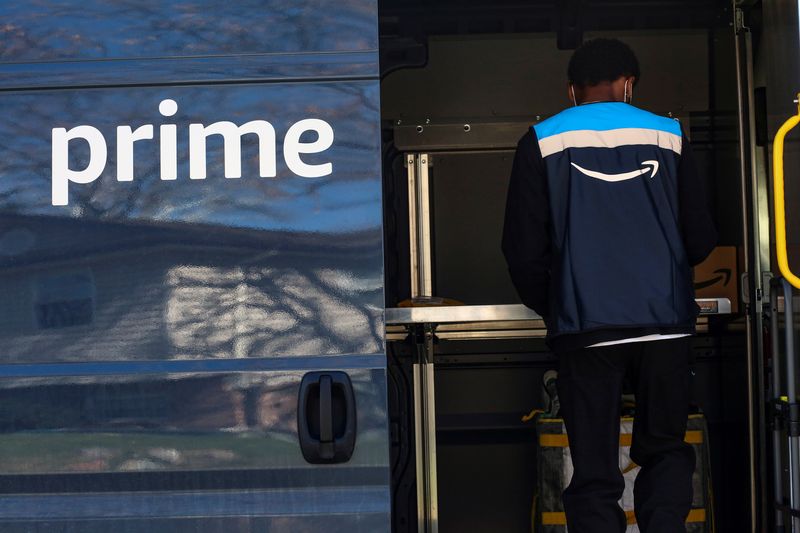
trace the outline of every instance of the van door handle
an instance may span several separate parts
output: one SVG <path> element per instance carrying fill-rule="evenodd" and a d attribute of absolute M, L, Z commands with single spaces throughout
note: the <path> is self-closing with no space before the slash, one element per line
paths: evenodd
<path fill-rule="evenodd" d="M 331 371 L 329 372 L 311 372 L 304 375 L 300 385 L 298 403 L 298 434 L 302 453 L 306 461 L 313 464 L 340 463 L 349 461 L 353 454 L 356 437 L 356 413 L 354 393 L 349 377 L 345 372 Z"/>

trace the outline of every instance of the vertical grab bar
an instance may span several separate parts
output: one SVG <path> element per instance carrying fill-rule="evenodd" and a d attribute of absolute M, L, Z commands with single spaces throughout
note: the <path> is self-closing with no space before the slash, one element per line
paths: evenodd
<path fill-rule="evenodd" d="M 798 426 L 798 408 L 796 390 L 796 357 L 794 345 L 793 302 L 793 287 L 800 288 L 800 279 L 792 272 L 788 262 L 785 209 L 784 160 L 784 144 L 786 135 L 800 123 L 800 93 L 795 101 L 798 105 L 798 113 L 785 121 L 776 134 L 773 146 L 773 182 L 776 252 L 779 269 L 783 277 L 781 283 L 784 294 L 786 372 L 786 402 L 788 409 L 788 421 L 786 425 L 788 437 L 789 474 L 790 530 L 794 533 L 800 533 L 800 521 L 795 515 L 800 508 L 800 430 Z M 775 450 L 776 499 L 783 498 L 780 443 L 773 443 Z M 782 402 L 780 393 L 779 366 L 777 359 L 773 359 L 773 381 L 778 402 Z M 777 340 L 777 321 L 773 320 L 773 341 Z M 773 355 L 778 354 L 777 346 L 773 346 Z"/>
<path fill-rule="evenodd" d="M 771 378 L 773 397 L 773 433 L 772 437 L 773 455 L 773 493 L 775 504 L 784 505 L 782 450 L 782 425 L 778 422 L 777 411 L 781 401 L 780 350 L 778 307 L 779 284 L 777 280 L 773 280 L 770 289 L 770 302 L 771 306 L 770 321 L 770 329 L 772 349 L 772 374 Z M 775 508 L 775 532 L 784 532 L 784 511 L 779 508 Z"/>
<path fill-rule="evenodd" d="M 786 135 L 800 122 L 800 93 L 795 101 L 798 105 L 798 114 L 791 117 L 781 126 L 776 134 L 773 145 L 773 181 L 775 225 L 777 258 L 779 269 L 784 278 L 790 282 L 793 287 L 800 288 L 800 279 L 789 268 L 786 237 L 785 202 L 784 179 L 784 143 Z"/>
<path fill-rule="evenodd" d="M 787 279 L 781 280 L 784 294 L 784 303 L 786 370 L 786 387 L 789 419 L 787 424 L 789 465 L 789 498 L 791 511 L 795 512 L 800 510 L 800 430 L 798 426 L 797 413 L 798 406 L 797 401 L 796 378 L 796 355 L 794 343 L 793 298 L 793 288 Z M 791 519 L 791 533 L 800 533 L 800 520 L 793 513 Z"/>

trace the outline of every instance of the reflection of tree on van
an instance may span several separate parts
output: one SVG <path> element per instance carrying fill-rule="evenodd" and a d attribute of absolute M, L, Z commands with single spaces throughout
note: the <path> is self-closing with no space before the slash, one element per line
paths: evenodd
<path fill-rule="evenodd" d="M 90 271 L 85 271 L 52 276 L 40 277 L 35 282 L 35 302 L 34 307 L 38 326 L 42 329 L 51 329 L 92 324 L 94 313 L 94 283 Z"/>
<path fill-rule="evenodd" d="M 299 235 L 272 233 L 254 237 L 246 231 L 201 229 L 185 226 L 142 226 L 135 229 L 129 225 L 36 217 L 4 216 L 2 220 L 5 228 L 24 228 L 36 237 L 34 246 L 20 254 L 0 256 L 0 289 L 6 297 L 0 301 L 0 335 L 5 347 L 2 357 L 10 361 L 34 362 L 39 357 L 62 360 L 175 359 L 282 356 L 379 351 L 382 325 L 380 279 L 356 279 L 336 267 L 342 252 L 357 254 L 374 237 L 369 233 L 349 234 L 338 249 L 313 234 Z M 288 251 L 299 260 L 290 265 L 275 255 L 274 250 Z M 365 277 L 381 257 L 363 256 Z M 319 249 L 331 249 L 324 264 L 319 261 Z M 65 250 L 80 254 L 80 259 L 64 259 Z M 344 303 L 354 296 L 358 304 Z M 369 341 L 363 341 L 365 331 L 369 332 Z"/>

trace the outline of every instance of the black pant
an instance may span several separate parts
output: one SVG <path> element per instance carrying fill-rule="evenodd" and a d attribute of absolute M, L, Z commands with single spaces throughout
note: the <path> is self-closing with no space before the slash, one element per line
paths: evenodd
<path fill-rule="evenodd" d="M 558 354 L 560 366 L 557 385 L 574 468 L 573 479 L 562 496 L 570 533 L 618 533 L 626 530 L 626 516 L 618 504 L 624 489 L 624 479 L 619 467 L 619 429 L 623 379 L 627 372 L 633 384 L 636 400 L 631 459 L 641 467 L 634 488 L 635 515 L 642 533 L 685 533 L 685 521 L 692 504 L 692 477 L 695 465 L 695 454 L 692 447 L 684 442 L 690 397 L 691 337 L 677 339 L 622 344 L 605 347 L 587 348 Z"/>

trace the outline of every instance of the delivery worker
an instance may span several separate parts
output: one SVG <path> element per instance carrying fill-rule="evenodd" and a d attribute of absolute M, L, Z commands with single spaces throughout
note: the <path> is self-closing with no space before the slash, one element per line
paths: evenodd
<path fill-rule="evenodd" d="M 548 328 L 548 344 L 559 359 L 558 391 L 575 471 L 562 497 L 570 533 L 614 533 L 626 530 L 626 517 L 618 503 L 625 486 L 619 466 L 619 423 L 623 378 L 627 373 L 635 387 L 636 407 L 631 458 L 640 467 L 634 490 L 635 516 L 643 533 L 683 532 L 691 504 L 695 451 L 684 441 L 690 398 L 691 340 L 699 310 L 694 300 L 692 268 L 706 257 L 715 245 L 716 234 L 707 205 L 705 181 L 697 175 L 691 149 L 679 122 L 631 106 L 633 92 L 640 75 L 638 61 L 629 46 L 614 39 L 594 39 L 577 48 L 569 62 L 567 96 L 572 107 L 530 128 L 518 143 L 508 192 L 502 246 L 514 284 L 523 302 L 542 316 Z"/>

